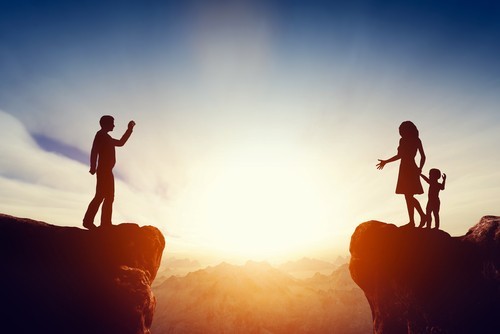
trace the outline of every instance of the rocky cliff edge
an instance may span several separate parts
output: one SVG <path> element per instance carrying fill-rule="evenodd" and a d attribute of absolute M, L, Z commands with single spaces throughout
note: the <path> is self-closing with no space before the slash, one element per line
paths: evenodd
<path fill-rule="evenodd" d="M 365 222 L 357 227 L 351 239 L 350 248 L 351 255 L 350 270 L 352 278 L 363 289 L 371 308 L 375 333 L 500 333 L 500 217 L 492 216 L 484 216 L 465 236 L 453 237 L 441 230 L 400 227 L 376 221 Z"/>
<path fill-rule="evenodd" d="M 139 334 L 148 333 L 152 322 L 156 301 L 151 289 L 151 284 L 157 273 L 165 243 L 164 237 L 159 230 L 151 226 L 140 227 L 135 224 L 127 223 L 105 228 L 98 228 L 90 231 L 74 227 L 63 227 L 51 225 L 43 222 L 0 214 L 0 264 L 2 268 L 0 276 L 0 298 L 2 305 L 0 316 L 0 332 L 9 333 L 102 333 Z"/>

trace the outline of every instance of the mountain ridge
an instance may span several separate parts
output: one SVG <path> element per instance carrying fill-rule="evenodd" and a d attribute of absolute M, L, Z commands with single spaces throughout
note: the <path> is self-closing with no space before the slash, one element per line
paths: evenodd
<path fill-rule="evenodd" d="M 158 300 L 158 304 L 152 328 L 153 332 L 164 333 L 273 333 L 277 334 L 294 333 L 329 333 L 336 332 L 350 334 L 368 332 L 372 328 L 368 304 L 362 292 L 349 277 L 347 264 L 316 281 L 311 281 L 299 279 L 272 266 L 266 262 L 249 261 L 243 265 L 234 265 L 225 263 L 192 272 L 184 277 L 170 277 L 153 289 Z M 332 284 L 339 276 L 348 278 L 351 284 L 337 287 Z"/>

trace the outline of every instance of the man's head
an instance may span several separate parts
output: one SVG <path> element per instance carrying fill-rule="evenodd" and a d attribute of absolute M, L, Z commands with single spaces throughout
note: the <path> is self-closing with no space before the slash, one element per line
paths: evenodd
<path fill-rule="evenodd" d="M 103 130 L 107 131 L 111 131 L 113 130 L 115 126 L 114 123 L 114 119 L 112 116 L 108 115 L 105 115 L 101 117 L 100 121 L 100 125 Z"/>

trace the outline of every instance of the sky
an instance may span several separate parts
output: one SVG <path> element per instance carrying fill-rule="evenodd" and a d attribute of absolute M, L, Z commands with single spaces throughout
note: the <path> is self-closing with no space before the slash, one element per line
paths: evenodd
<path fill-rule="evenodd" d="M 280 261 L 306 256 L 332 260 L 338 255 L 347 255 L 350 237 L 358 224 L 372 219 L 403 226 L 408 220 L 403 196 L 394 194 L 399 163 L 388 164 L 382 171 L 376 169 L 377 160 L 394 156 L 399 142 L 398 125 L 408 119 L 417 125 L 427 158 L 424 171 L 437 167 L 448 175 L 446 189 L 441 192 L 441 227 L 453 236 L 464 235 L 483 215 L 500 215 L 500 61 L 500 6 L 493 1 L 156 1 L 58 1 L 0 0 L 0 212 L 64 226 L 81 226 L 83 215 L 95 191 L 95 177 L 89 174 L 89 153 L 101 115 L 114 115 L 116 127 L 111 136 L 120 138 L 130 119 L 138 123 L 127 145 L 118 149 L 113 223 L 130 222 L 158 227 L 166 236 L 166 256 L 205 258 L 207 262 L 258 260 Z M 416 197 L 424 207 L 427 200 L 425 194 Z"/>

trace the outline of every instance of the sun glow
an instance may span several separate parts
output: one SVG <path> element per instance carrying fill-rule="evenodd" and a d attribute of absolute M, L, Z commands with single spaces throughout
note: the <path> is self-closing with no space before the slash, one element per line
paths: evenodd
<path fill-rule="evenodd" d="M 184 201 L 191 204 L 190 212 L 196 211 L 188 219 L 196 219 L 192 223 L 201 228 L 196 232 L 200 242 L 211 248 L 240 258 L 253 259 L 268 259 L 272 257 L 284 257 L 288 255 L 302 254 L 324 240 L 331 232 L 333 212 L 341 210 L 331 203 L 338 203 L 337 199 L 332 197 L 332 190 L 321 181 L 322 175 L 318 174 L 316 162 L 299 155 L 294 151 L 279 150 L 262 147 L 258 150 L 251 150 L 232 155 L 210 167 L 205 166 L 205 179 L 197 184 L 191 186 L 190 196 Z"/>

